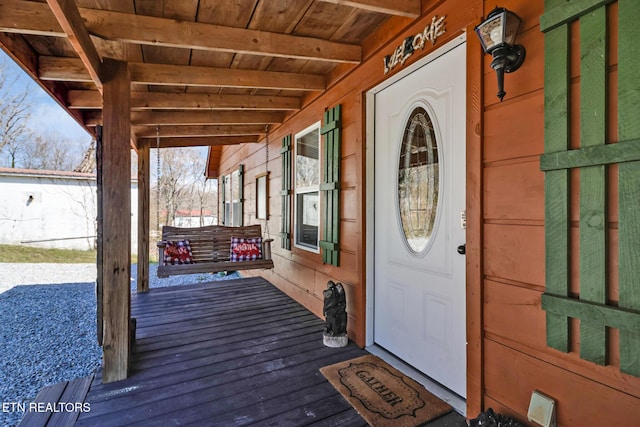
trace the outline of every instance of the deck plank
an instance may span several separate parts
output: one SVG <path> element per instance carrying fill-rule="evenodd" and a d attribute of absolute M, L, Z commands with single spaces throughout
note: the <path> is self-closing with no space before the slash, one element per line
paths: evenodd
<path fill-rule="evenodd" d="M 94 376 L 90 376 L 70 381 L 67 385 L 59 399 L 59 402 L 63 402 L 70 403 L 74 405 L 81 405 L 85 400 L 87 394 Z M 47 427 L 68 427 L 66 426 L 74 425 L 82 409 L 77 409 L 77 411 L 65 411 L 52 414 L 47 424 Z"/>
<path fill-rule="evenodd" d="M 42 388 L 33 402 L 40 403 L 54 403 L 58 402 L 64 391 L 67 386 L 68 382 L 67 381 L 55 384 Z M 46 425 L 50 418 L 52 412 L 44 411 L 40 412 L 32 411 L 25 412 L 25 414 L 19 425 L 21 427 L 37 427 Z"/>
<path fill-rule="evenodd" d="M 262 278 L 249 278 L 158 289 L 132 296 L 132 316 L 137 317 L 137 334 L 129 379 L 115 383 L 102 384 L 98 372 L 87 397 L 92 411 L 80 415 L 76 425 L 109 425 L 190 424 L 225 425 L 270 420 L 284 414 L 298 426 L 302 412 L 321 411 L 322 417 L 335 417 L 349 410 L 353 411 L 319 372 L 319 367 L 367 354 L 352 343 L 343 349 L 326 348 L 322 343 L 322 321 Z"/>
<path fill-rule="evenodd" d="M 178 287 L 153 289 L 149 293 L 132 295 L 132 314 L 137 320 L 137 338 L 131 359 L 131 371 L 128 379 L 110 384 L 101 384 L 101 372 L 96 373 L 85 401 L 91 405 L 91 412 L 80 413 L 76 426 L 218 425 L 222 426 L 251 424 L 280 426 L 323 425 L 344 425 L 363 426 L 367 424 L 319 372 L 320 367 L 368 354 L 353 343 L 338 349 L 325 347 L 322 342 L 323 321 L 262 278 L 254 278 L 204 283 Z"/>

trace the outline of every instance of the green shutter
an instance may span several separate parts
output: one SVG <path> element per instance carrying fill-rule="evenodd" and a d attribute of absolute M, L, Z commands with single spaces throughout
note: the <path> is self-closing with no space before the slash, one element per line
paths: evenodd
<path fill-rule="evenodd" d="M 322 212 L 322 240 L 320 241 L 323 263 L 339 266 L 339 240 L 340 218 L 340 172 L 341 150 L 341 128 L 340 120 L 341 106 L 339 105 L 324 113 L 324 118 L 321 133 L 325 138 L 323 146 L 323 167 L 322 182 L 320 186 Z"/>
<path fill-rule="evenodd" d="M 624 310 L 640 312 L 640 282 L 637 278 L 640 274 L 640 161 L 636 161 L 620 163 L 618 176 L 619 194 L 619 240 L 618 245 L 619 267 L 619 307 Z M 640 19 L 640 2 L 636 0 L 620 0 L 618 4 L 619 9 L 618 84 L 618 134 L 621 141 L 632 141 L 636 147 L 640 146 L 640 80 L 640 64 L 637 60 L 640 56 L 640 27 L 637 23 Z M 621 370 L 640 377 L 640 328 L 624 328 L 620 333 Z"/>
<path fill-rule="evenodd" d="M 240 164 L 238 168 L 238 181 L 239 196 L 238 194 L 239 199 L 238 204 L 240 212 L 239 215 L 239 223 L 233 225 L 238 226 L 243 226 L 244 212 L 243 205 L 244 207 L 244 165 Z"/>
<path fill-rule="evenodd" d="M 224 175 L 223 175 L 218 178 L 219 184 L 219 191 L 221 196 L 220 199 L 221 202 L 219 206 L 219 218 L 221 218 L 220 224 L 224 225 L 226 224 L 225 211 L 226 213 L 225 206 L 225 179 Z"/>
<path fill-rule="evenodd" d="M 640 273 L 640 132 L 640 85 L 638 81 L 640 48 L 637 42 L 640 38 L 640 3 L 636 0 L 619 0 L 618 93 L 618 108 L 619 142 L 606 144 L 608 71 L 607 66 L 608 51 L 607 4 L 614 0 L 545 0 L 545 14 L 541 19 L 541 28 L 545 35 L 545 153 L 541 158 L 541 168 L 545 173 L 546 290 L 542 298 L 542 307 L 547 311 L 547 344 L 565 353 L 570 350 L 570 317 L 580 319 L 580 358 L 603 365 L 607 363 L 607 328 L 620 329 L 620 367 L 623 372 L 640 377 L 640 283 L 634 277 Z M 618 164 L 619 235 L 617 248 L 611 248 L 608 239 L 607 201 L 612 197 L 608 194 L 607 167 L 612 164 Z M 580 64 L 580 105 L 571 105 L 569 56 L 572 48 L 569 25 L 577 19 L 579 24 Z M 579 168 L 579 248 L 571 249 L 570 230 L 571 193 L 570 169 Z M 619 303 L 608 304 L 607 264 L 612 252 L 617 252 L 619 260 Z M 569 150 L 570 118 L 577 108 L 580 112 L 580 149 Z M 579 297 L 570 293 L 571 254 L 579 253 Z"/>
<path fill-rule="evenodd" d="M 282 162 L 282 190 L 280 194 L 282 199 L 281 208 L 281 227 L 280 236 L 282 240 L 282 249 L 291 250 L 291 191 L 292 187 L 291 166 L 291 144 L 292 136 L 287 134 L 282 141 L 282 147 L 280 151 Z"/>

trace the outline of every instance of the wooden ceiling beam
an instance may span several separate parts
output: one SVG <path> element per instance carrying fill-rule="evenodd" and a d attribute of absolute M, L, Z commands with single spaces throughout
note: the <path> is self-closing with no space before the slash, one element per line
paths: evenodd
<path fill-rule="evenodd" d="M 220 87 L 251 88 L 315 91 L 323 91 L 325 87 L 324 76 L 319 75 L 250 70 L 203 67 L 140 63 L 130 63 L 132 81 L 143 84 L 199 86 Z"/>
<path fill-rule="evenodd" d="M 172 109 L 185 110 L 197 110 L 201 109 L 212 110 L 289 110 L 293 111 L 301 109 L 301 100 L 296 97 L 274 96 L 241 95 L 223 94 L 181 93 L 149 92 L 132 92 L 132 110 L 140 110 L 159 109 L 168 110 Z M 82 90 L 70 90 L 67 94 L 69 109 L 102 109 L 102 100 L 98 91 Z"/>
<path fill-rule="evenodd" d="M 38 75 L 39 79 L 47 81 L 59 81 L 82 82 L 90 83 L 93 82 L 90 75 L 87 72 L 82 61 L 78 58 L 67 58 L 47 56 L 40 56 L 38 63 Z"/>
<path fill-rule="evenodd" d="M 265 125 L 184 125 L 180 126 L 160 126 L 159 130 L 161 138 L 190 137 L 196 137 L 201 136 L 205 137 L 216 136 L 230 136 L 253 135 L 264 135 L 265 129 Z M 156 138 L 156 126 L 133 126 L 132 128 L 138 138 Z"/>
<path fill-rule="evenodd" d="M 227 124 L 266 124 L 282 123 L 284 119 L 283 113 L 271 111 L 255 111 L 249 112 L 239 111 L 206 111 L 184 112 L 155 112 L 146 111 L 142 112 L 132 112 L 131 119 L 133 125 L 161 126 L 174 125 L 204 125 Z"/>
<path fill-rule="evenodd" d="M 325 81 L 322 75 L 219 68 L 141 63 L 129 63 L 132 83 L 155 85 L 166 85 L 220 87 L 247 88 L 289 90 L 320 91 L 325 90 Z M 44 80 L 91 82 L 91 77 L 85 70 L 82 61 L 77 58 L 42 56 L 39 62 L 39 77 Z"/>
<path fill-rule="evenodd" d="M 160 138 L 160 148 L 190 147 L 205 146 L 214 146 L 231 145 L 247 143 L 257 143 L 261 137 L 260 135 L 245 135 L 243 136 L 219 136 L 197 137 L 186 137 Z M 139 140 L 147 140 L 151 148 L 157 148 L 157 140 L 154 138 L 142 138 Z"/>
<path fill-rule="evenodd" d="M 78 12 L 78 16 L 72 19 L 84 18 L 84 25 L 89 34 L 108 40 L 147 45 L 237 53 L 356 64 L 362 61 L 362 50 L 360 46 L 348 44 L 317 38 L 200 23 L 111 11 L 82 8 L 75 8 Z M 52 6 L 50 11 L 43 3 L 12 0 L 0 0 L 0 31 L 63 37 L 70 34 L 64 24 L 56 22 L 59 12 Z M 69 0 L 47 0 L 50 4 L 55 3 L 67 8 Z"/>
<path fill-rule="evenodd" d="M 318 0 L 324 2 L 343 5 L 361 9 L 385 14 L 401 16 L 412 18 L 418 18 L 421 14 L 421 0 Z"/>
<path fill-rule="evenodd" d="M 115 12 L 84 9 L 83 16 L 87 21 L 87 26 L 92 34 L 110 40 L 139 44 L 189 49 L 207 50 L 268 56 L 284 57 L 308 60 L 316 60 L 336 62 L 361 63 L 362 55 L 361 47 L 323 39 L 224 26 Z"/>
<path fill-rule="evenodd" d="M 47 0 L 47 3 L 77 54 L 84 65 L 90 76 L 92 81 L 96 84 L 99 92 L 102 93 L 103 84 L 102 69 L 102 61 L 97 51 L 83 22 L 74 0 Z"/>

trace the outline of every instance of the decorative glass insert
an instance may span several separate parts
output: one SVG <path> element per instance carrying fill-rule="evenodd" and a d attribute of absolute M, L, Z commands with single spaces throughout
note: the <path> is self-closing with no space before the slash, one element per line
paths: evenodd
<path fill-rule="evenodd" d="M 404 130 L 398 168 L 398 204 L 400 220 L 406 242 L 410 250 L 415 253 L 423 252 L 427 247 L 432 234 L 436 218 L 439 190 L 439 167 L 438 148 L 432 120 L 426 110 L 420 106 L 413 110 L 408 119 Z"/>

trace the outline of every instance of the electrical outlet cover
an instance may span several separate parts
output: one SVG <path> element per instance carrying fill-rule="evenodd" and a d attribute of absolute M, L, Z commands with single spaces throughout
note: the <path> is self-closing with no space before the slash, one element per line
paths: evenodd
<path fill-rule="evenodd" d="M 545 427 L 555 427 L 555 400 L 537 391 L 533 391 L 527 416 L 529 421 L 531 421 Z"/>

